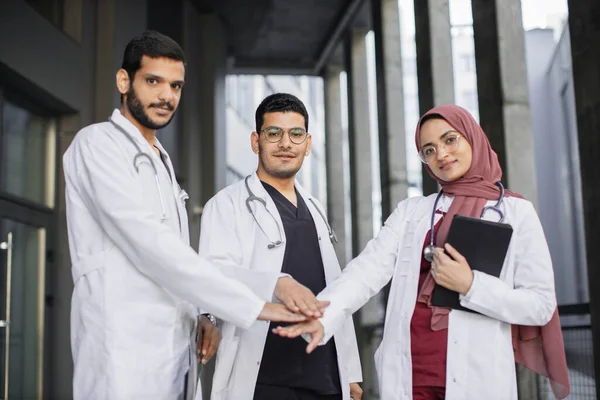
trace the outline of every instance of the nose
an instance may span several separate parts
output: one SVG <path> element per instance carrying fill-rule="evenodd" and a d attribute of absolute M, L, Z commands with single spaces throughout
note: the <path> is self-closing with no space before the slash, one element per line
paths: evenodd
<path fill-rule="evenodd" d="M 158 95 L 159 100 L 161 101 L 168 102 L 172 102 L 174 95 L 173 91 L 170 85 L 171 84 L 169 84 L 165 82 L 160 88 Z"/>
<path fill-rule="evenodd" d="M 445 147 L 440 145 L 441 146 L 437 146 L 436 151 L 437 160 L 443 160 L 448 154 L 447 149 L 446 151 Z"/>
<path fill-rule="evenodd" d="M 290 139 L 289 134 L 287 131 L 284 131 L 281 139 L 278 143 L 279 147 L 282 148 L 291 148 L 291 145 L 292 143 Z"/>

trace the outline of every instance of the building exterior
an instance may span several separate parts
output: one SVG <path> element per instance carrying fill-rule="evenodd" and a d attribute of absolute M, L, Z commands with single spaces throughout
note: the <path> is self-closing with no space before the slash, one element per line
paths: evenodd
<path fill-rule="evenodd" d="M 0 398 L 72 399 L 72 366 L 70 344 L 70 303 L 73 284 L 66 236 L 62 155 L 77 131 L 86 125 L 105 120 L 120 103 L 114 82 L 126 42 L 146 29 L 160 30 L 180 43 L 187 55 L 186 86 L 178 115 L 158 136 L 171 155 L 179 183 L 191 195 L 188 203 L 191 243 L 197 246 L 202 205 L 220 189 L 252 172 L 257 162 L 248 145 L 255 109 L 262 98 L 273 91 L 296 93 L 309 107 L 314 149 L 298 179 L 326 205 L 330 222 L 341 240 L 336 249 L 342 262 L 359 253 L 383 218 L 404 198 L 424 191 L 419 161 L 414 151 L 413 133 L 419 114 L 441 102 L 456 102 L 478 115 L 506 167 L 510 187 L 527 194 L 537 202 L 556 264 L 559 304 L 583 304 L 585 311 L 563 322 L 571 333 L 583 325 L 586 343 L 595 342 L 595 349 L 572 352 L 568 362 L 579 372 L 578 360 L 600 363 L 600 294 L 599 255 L 592 251 L 600 239 L 594 225 L 600 220 L 599 162 L 600 96 L 600 47 L 589 45 L 600 40 L 596 18 L 600 13 L 598 0 L 579 0 L 569 2 L 569 23 L 579 29 L 563 33 L 556 48 L 546 31 L 522 32 L 520 0 L 471 1 L 472 22 L 450 20 L 451 1 L 447 0 L 383 0 L 343 0 L 292 2 L 281 0 L 174 0 L 167 2 L 155 0 L 0 0 L 0 145 Z M 355 315 L 365 376 L 365 400 L 377 398 L 372 357 L 382 322 L 380 307 L 370 305 Z M 600 377 L 600 366 L 591 375 Z"/>

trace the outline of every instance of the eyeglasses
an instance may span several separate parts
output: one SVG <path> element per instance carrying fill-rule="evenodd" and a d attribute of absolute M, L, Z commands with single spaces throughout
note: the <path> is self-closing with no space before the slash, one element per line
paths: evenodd
<path fill-rule="evenodd" d="M 267 141 L 272 143 L 276 143 L 282 140 L 283 136 L 285 132 L 282 128 L 276 127 L 267 127 L 260 132 L 264 134 Z M 287 131 L 289 138 L 291 142 L 298 145 L 303 143 L 306 139 L 308 135 L 305 129 L 301 128 L 292 128 Z"/>
<path fill-rule="evenodd" d="M 427 145 L 422 148 L 419 152 L 419 156 L 422 162 L 426 164 L 429 164 L 435 161 L 437 157 L 438 146 L 445 150 L 446 152 L 450 154 L 454 153 L 458 150 L 460 141 L 461 135 L 456 132 L 452 133 L 448 133 L 444 138 L 442 143 L 438 145 Z"/>

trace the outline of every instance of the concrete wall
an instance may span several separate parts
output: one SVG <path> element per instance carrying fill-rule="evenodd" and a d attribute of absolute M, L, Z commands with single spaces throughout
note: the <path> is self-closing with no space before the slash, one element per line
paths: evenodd
<path fill-rule="evenodd" d="M 51 264 L 52 269 L 47 271 L 47 326 L 45 334 L 46 340 L 45 397 L 59 400 L 72 398 L 72 359 L 70 345 L 70 308 L 72 284 L 65 219 L 64 196 L 64 185 L 61 158 L 76 132 L 82 127 L 107 118 L 112 109 L 119 106 L 119 97 L 115 87 L 115 72 L 120 66 L 125 45 L 134 36 L 147 28 L 146 0 L 136 0 L 119 3 L 117 14 L 114 0 L 83 0 L 71 2 L 69 10 L 81 10 L 81 13 L 69 16 L 65 30 L 74 29 L 78 34 L 71 36 L 39 14 L 23 0 L 0 1 L 0 4 L 0 49 L 0 86 L 27 99 L 37 107 L 57 117 L 59 130 L 58 141 L 57 201 L 55 211 L 55 224 L 48 236 L 53 237 L 55 250 Z"/>
<path fill-rule="evenodd" d="M 558 304 L 584 303 L 589 301 L 589 294 L 586 269 L 585 246 L 581 192 L 581 181 L 579 173 L 579 160 L 569 34 L 567 27 L 556 45 L 551 30 L 534 30 L 526 33 L 526 44 L 532 125 L 534 135 L 535 157 L 538 191 L 538 209 L 553 259 Z"/>

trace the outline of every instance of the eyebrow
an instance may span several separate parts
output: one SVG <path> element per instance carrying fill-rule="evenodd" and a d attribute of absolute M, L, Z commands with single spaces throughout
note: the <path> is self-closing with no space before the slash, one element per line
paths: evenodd
<path fill-rule="evenodd" d="M 162 77 L 151 73 L 147 73 L 143 75 L 145 79 L 152 79 L 160 81 L 164 81 L 165 79 Z M 173 84 L 178 84 L 181 86 L 182 86 L 186 83 L 185 82 L 184 80 L 177 80 L 170 83 Z"/>
<path fill-rule="evenodd" d="M 443 133 L 439 138 L 440 140 L 442 139 L 451 133 L 459 133 L 459 132 L 453 129 L 452 129 Z M 432 146 L 434 144 L 430 142 L 426 143 L 427 144 L 422 145 L 421 149 L 422 149 L 428 146 Z"/>
<path fill-rule="evenodd" d="M 275 125 L 270 125 L 261 130 L 263 130 L 263 131 L 267 129 L 273 128 L 280 129 L 285 129 Z M 289 128 L 286 130 L 296 129 L 300 129 L 305 130 L 305 128 L 301 126 L 294 126 Z"/>

